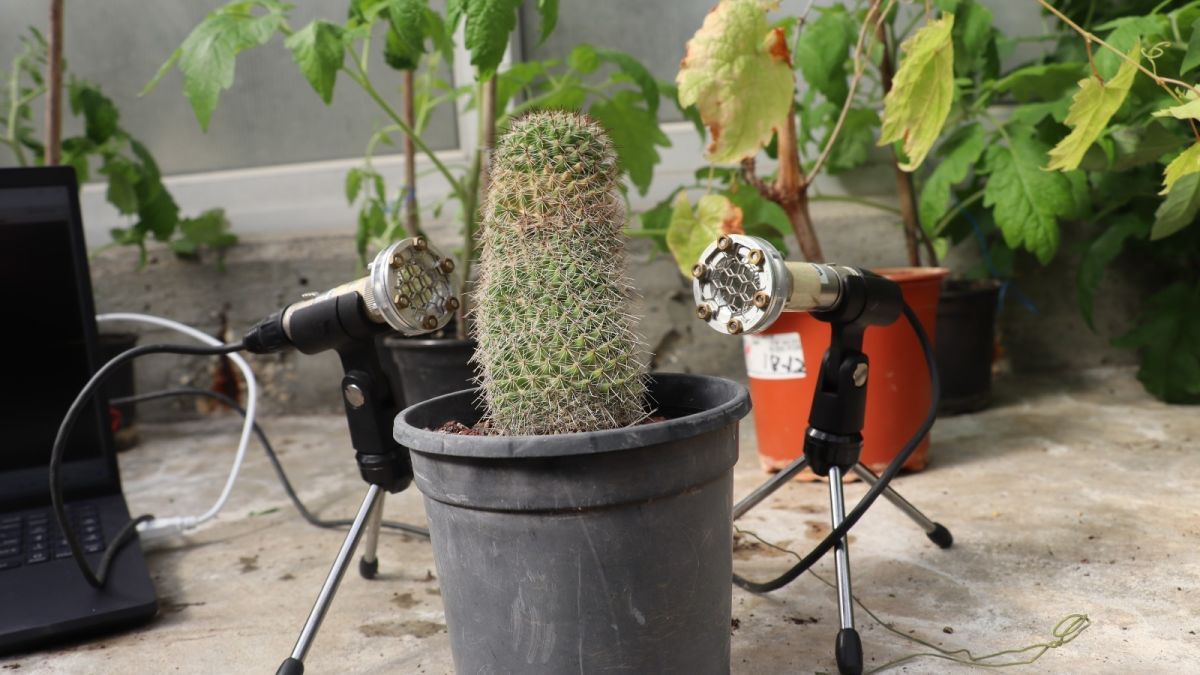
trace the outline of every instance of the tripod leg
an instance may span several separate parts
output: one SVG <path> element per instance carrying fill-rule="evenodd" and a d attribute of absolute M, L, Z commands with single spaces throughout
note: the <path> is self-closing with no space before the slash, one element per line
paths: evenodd
<path fill-rule="evenodd" d="M 378 569 L 377 546 L 381 528 L 383 510 L 386 493 L 381 493 L 375 505 L 366 524 L 366 528 L 364 550 L 359 562 L 359 571 L 361 576 L 366 579 L 371 579 L 376 576 Z"/>
<path fill-rule="evenodd" d="M 840 628 L 836 641 L 835 653 L 840 673 L 844 675 L 860 675 L 863 671 L 863 655 L 861 642 L 854 626 L 851 581 L 847 538 L 843 537 L 834 548 L 840 622 Z M 830 468 L 828 476 L 830 495 L 832 527 L 837 528 L 844 519 L 844 501 L 841 469 L 835 466 Z"/>
<path fill-rule="evenodd" d="M 380 503 L 384 493 L 378 485 L 371 485 L 330 570 L 294 647 L 291 656 L 284 661 L 277 671 L 276 675 L 301 675 L 304 671 L 303 661 L 312 643 L 330 605 L 362 535 L 365 523 L 373 508 Z"/>
<path fill-rule="evenodd" d="M 928 538 L 940 548 L 949 548 L 953 543 L 953 537 L 949 530 L 942 525 L 931 520 L 888 485 L 882 492 L 883 496 L 924 530 Z M 866 482 L 872 486 L 878 482 L 878 478 L 875 474 L 860 463 L 853 467 L 853 471 Z"/>
<path fill-rule="evenodd" d="M 803 455 L 791 464 L 777 473 L 766 482 L 757 488 L 750 494 L 738 502 L 733 509 L 733 519 L 736 520 L 785 484 L 797 473 L 804 469 L 808 462 L 807 458 Z"/>

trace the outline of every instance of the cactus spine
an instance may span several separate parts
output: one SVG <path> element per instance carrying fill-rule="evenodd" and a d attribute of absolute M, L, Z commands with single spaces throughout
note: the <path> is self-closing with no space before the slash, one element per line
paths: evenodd
<path fill-rule="evenodd" d="M 585 432 L 629 425 L 644 417 L 646 379 L 632 317 L 627 308 L 633 290 L 625 274 L 624 205 L 616 190 L 619 177 L 614 150 L 603 128 L 581 114 L 557 111 L 532 113 L 514 121 L 493 150 L 491 181 L 483 215 L 482 247 L 473 331 L 479 346 L 475 356 L 492 433 L 515 435 Z"/>

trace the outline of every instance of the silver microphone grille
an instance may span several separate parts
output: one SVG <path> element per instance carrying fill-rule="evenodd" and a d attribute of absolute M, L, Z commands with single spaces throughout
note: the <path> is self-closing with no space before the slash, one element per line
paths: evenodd
<path fill-rule="evenodd" d="M 369 310 L 373 308 L 391 327 L 405 335 L 417 335 L 438 330 L 447 324 L 459 306 L 453 274 L 454 264 L 452 260 L 442 255 L 419 236 L 394 243 L 379 253 L 371 265 L 368 305 Z"/>
<path fill-rule="evenodd" d="M 746 235 L 731 234 L 722 236 L 704 250 L 693 270 L 693 293 L 697 308 L 697 316 L 715 330 L 732 335 L 758 332 L 770 326 L 778 317 L 791 293 L 792 280 L 781 255 L 769 242 L 760 238 Z"/>

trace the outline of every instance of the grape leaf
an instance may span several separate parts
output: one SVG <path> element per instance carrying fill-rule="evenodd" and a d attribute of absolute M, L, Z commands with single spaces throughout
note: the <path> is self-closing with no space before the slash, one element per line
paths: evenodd
<path fill-rule="evenodd" d="M 1122 62 L 1115 77 L 1103 83 L 1094 77 L 1089 77 L 1079 81 L 1079 89 L 1072 101 L 1065 123 L 1073 130 L 1050 151 L 1047 170 L 1071 171 L 1077 168 L 1084 154 L 1100 135 L 1126 98 L 1137 72 L 1137 65 L 1140 61 L 1140 42 L 1135 41 L 1128 54 L 1130 61 Z"/>
<path fill-rule="evenodd" d="M 342 27 L 323 20 L 314 20 L 301 30 L 287 38 L 285 45 L 292 53 L 293 59 L 313 88 L 326 104 L 331 104 L 337 72 L 344 61 L 343 34 Z M 391 41 L 389 32 L 389 46 Z"/>
<path fill-rule="evenodd" d="M 1185 55 L 1181 64 L 1179 74 L 1182 75 L 1190 71 L 1200 64 L 1200 19 L 1192 23 L 1191 34 L 1187 47 Z"/>
<path fill-rule="evenodd" d="M 1172 117 L 1177 119 L 1186 120 L 1191 119 L 1196 120 L 1200 120 L 1200 99 L 1193 93 L 1189 92 L 1188 101 L 1184 103 L 1153 112 L 1153 117 Z"/>
<path fill-rule="evenodd" d="M 666 236 L 668 248 L 672 253 L 683 276 L 690 278 L 692 268 L 705 248 L 723 234 L 742 234 L 742 210 L 735 205 L 724 195 L 710 194 L 701 197 L 694 212 L 685 191 L 679 193 L 674 200 L 671 218 Z"/>
<path fill-rule="evenodd" d="M 956 131 L 947 138 L 938 149 L 941 160 L 925 180 L 918 200 L 919 221 L 926 230 L 936 237 L 941 233 L 931 231 L 949 209 L 951 188 L 967 178 L 972 167 L 976 164 L 984 149 L 984 131 L 980 123 L 972 123 Z"/>
<path fill-rule="evenodd" d="M 1084 63 L 1070 62 L 1028 66 L 1017 70 L 997 81 L 994 86 L 1001 93 L 1007 93 L 1020 102 L 1048 101 L 1059 97 L 1070 89 L 1087 70 Z"/>
<path fill-rule="evenodd" d="M 517 23 L 517 10 L 522 0 L 461 0 L 464 6 L 465 30 L 465 44 L 471 55 L 470 63 L 478 69 L 480 79 L 487 79 L 494 73 L 504 56 L 510 35 Z"/>
<path fill-rule="evenodd" d="M 1155 212 L 1155 220 L 1151 231 L 1150 240 L 1158 240 L 1174 234 L 1192 224 L 1200 210 L 1200 173 L 1190 173 L 1179 178 L 1175 183 L 1163 202 Z"/>
<path fill-rule="evenodd" d="M 1079 206 L 1069 174 L 1043 171 L 1039 165 L 1049 148 L 1032 136 L 1010 134 L 1011 142 L 1006 145 L 995 144 L 988 147 L 984 157 L 984 172 L 991 174 L 985 186 L 984 205 L 992 208 L 996 224 L 1001 230 L 1006 244 L 1011 248 L 1023 247 L 1036 255 L 1040 262 L 1047 263 L 1057 251 L 1060 235 L 1057 219 L 1077 211 Z"/>
<path fill-rule="evenodd" d="M 641 99 L 638 94 L 630 90 L 623 90 L 615 93 L 610 99 L 598 101 L 589 108 L 588 112 L 605 127 L 616 149 L 620 165 L 641 194 L 646 194 L 653 176 L 653 169 L 660 159 L 656 146 L 670 147 L 670 141 L 659 127 L 657 117 L 646 108 L 639 106 Z"/>
<path fill-rule="evenodd" d="M 1178 180 L 1187 175 L 1200 172 L 1200 142 L 1197 142 L 1180 154 L 1168 164 L 1164 172 L 1163 187 L 1159 194 L 1168 195 Z"/>
<path fill-rule="evenodd" d="M 795 61 L 808 85 L 816 89 L 828 100 L 840 106 L 848 93 L 846 65 L 849 51 L 857 36 L 853 19 L 841 4 L 819 10 L 819 15 L 815 20 L 802 26 L 800 35 L 795 44 Z"/>
<path fill-rule="evenodd" d="M 899 165 L 902 170 L 911 172 L 920 165 L 936 140 L 950 111 L 955 89 L 952 36 L 954 14 L 945 14 L 939 19 L 927 24 L 902 43 L 901 48 L 905 55 L 894 78 L 892 90 L 886 95 L 880 146 L 903 140 L 903 153 L 908 158 Z"/>
<path fill-rule="evenodd" d="M 1165 36 L 1164 32 L 1169 23 L 1166 16 L 1162 15 L 1123 17 L 1108 24 L 1117 27 L 1105 37 L 1106 42 L 1121 53 L 1127 54 L 1133 45 L 1140 42 L 1150 45 L 1156 44 L 1161 41 L 1154 38 Z M 1118 55 L 1106 49 L 1099 49 L 1095 56 L 1095 65 L 1101 77 L 1107 80 L 1113 77 L 1124 60 Z"/>
<path fill-rule="evenodd" d="M 1148 224 L 1145 219 L 1135 214 L 1126 214 L 1112 220 L 1101 234 L 1088 243 L 1081 258 L 1076 283 L 1077 299 L 1080 310 L 1089 327 L 1095 330 L 1093 317 L 1094 313 L 1094 295 L 1108 266 L 1122 251 L 1127 240 L 1131 238 L 1144 238 L 1147 234 Z"/>
<path fill-rule="evenodd" d="M 168 62 L 176 60 L 184 78 L 184 91 L 203 131 L 207 129 L 218 102 L 221 91 L 231 87 L 234 80 L 236 55 L 242 51 L 265 44 L 283 23 L 286 6 L 273 0 L 258 0 L 254 2 L 235 3 L 212 12 L 191 32 Z M 250 11 L 255 5 L 267 9 L 266 14 L 254 14 Z M 165 69 L 161 70 L 146 88 L 151 88 Z"/>
<path fill-rule="evenodd" d="M 794 80 L 783 28 L 770 28 L 763 7 L 755 0 L 724 0 L 709 12 L 700 28 L 688 42 L 677 78 L 679 103 L 684 107 L 696 105 L 712 136 L 706 155 L 711 162 L 735 162 L 754 154 L 770 141 L 775 129 L 784 123 L 792 104 Z"/>
<path fill-rule="evenodd" d="M 1150 298 L 1134 329 L 1114 341 L 1114 345 L 1140 351 L 1141 363 L 1137 376 L 1149 392 L 1169 403 L 1191 403 L 1200 400 L 1200 284 L 1179 281 L 1169 286 Z"/>

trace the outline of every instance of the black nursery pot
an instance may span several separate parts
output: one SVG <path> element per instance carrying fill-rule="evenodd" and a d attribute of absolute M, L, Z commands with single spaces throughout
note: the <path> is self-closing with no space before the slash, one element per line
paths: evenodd
<path fill-rule="evenodd" d="M 950 414 L 972 412 L 985 408 L 990 400 L 995 338 L 995 323 L 999 286 L 996 280 L 980 281 L 949 281 L 944 285 L 937 310 L 936 351 L 942 393 L 939 413 Z"/>
<path fill-rule="evenodd" d="M 474 381 L 475 372 L 470 360 L 475 352 L 475 341 L 446 338 L 436 339 L 413 339 L 393 335 L 382 338 L 379 344 L 381 360 L 396 400 L 402 407 L 475 386 Z"/>
<path fill-rule="evenodd" d="M 649 396 L 665 421 L 599 432 L 519 437 L 457 435 L 431 431 L 452 420 L 471 426 L 481 417 L 476 390 L 461 391 L 409 407 L 395 419 L 394 440 L 410 448 L 416 485 L 423 492 L 456 669 L 458 673 L 728 673 L 730 664 L 732 471 L 738 455 L 738 422 L 751 408 L 746 387 L 717 377 L 659 373 L 652 378 Z"/>
<path fill-rule="evenodd" d="M 106 401 L 117 398 L 132 396 L 135 392 L 135 380 L 133 363 L 129 362 L 118 368 L 100 389 L 100 396 Z M 100 333 L 98 341 L 100 365 L 105 363 L 123 352 L 136 347 L 138 340 L 138 333 Z M 133 403 L 117 406 L 111 406 L 119 416 L 116 431 L 124 430 L 132 426 L 136 420 L 136 407 Z"/>

